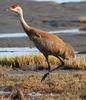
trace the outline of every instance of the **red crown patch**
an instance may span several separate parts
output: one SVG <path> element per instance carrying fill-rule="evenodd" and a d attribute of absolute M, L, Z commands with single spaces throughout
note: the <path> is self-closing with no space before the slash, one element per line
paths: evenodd
<path fill-rule="evenodd" d="M 18 7 L 18 5 L 16 4 L 11 7 L 14 8 Z"/>

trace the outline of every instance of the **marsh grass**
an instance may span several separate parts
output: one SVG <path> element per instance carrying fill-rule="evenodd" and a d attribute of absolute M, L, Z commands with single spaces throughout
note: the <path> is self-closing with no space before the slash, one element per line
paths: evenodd
<path fill-rule="evenodd" d="M 81 16 L 83 17 L 79 17 L 79 21 L 82 23 L 86 23 L 86 16 Z"/>
<path fill-rule="evenodd" d="M 34 100 L 50 100 L 48 99 L 53 100 L 77 100 L 81 98 L 86 98 L 86 73 L 84 72 L 82 72 L 78 71 L 80 72 L 75 71 L 77 72 L 65 73 L 51 73 L 50 76 L 51 83 L 51 87 L 49 87 L 48 78 L 45 78 L 47 79 L 43 82 L 40 82 L 41 78 L 42 78 L 43 74 L 27 74 L 23 76 L 13 76 L 5 73 L 1 73 L 0 76 L 0 86 L 7 86 L 9 87 L 11 92 L 13 91 L 13 92 L 18 94 L 18 91 L 21 90 L 23 94 L 27 94 L 33 92 L 37 92 L 41 93 L 46 94 L 52 93 L 56 95 L 54 96 L 34 97 L 35 98 Z M 29 99 L 32 97 L 28 96 L 29 100 L 33 100 L 34 99 Z M 2 81 L 3 79 L 3 83 L 2 85 Z M 10 99 L 13 100 L 15 99 Z M 20 100 L 22 99 L 17 99 Z"/>
<path fill-rule="evenodd" d="M 22 67 L 26 67 L 30 69 L 47 69 L 47 63 L 45 58 L 42 54 L 38 53 L 40 54 L 33 54 L 20 56 L 12 57 L 6 57 L 0 58 L 0 65 L 3 66 L 15 67 L 19 67 L 17 68 Z M 56 64 L 60 63 L 58 59 L 54 57 L 50 56 L 52 57 L 49 57 L 50 64 L 53 66 L 54 65 L 58 65 Z"/>
<path fill-rule="evenodd" d="M 47 67 L 47 63 L 45 57 L 40 53 L 36 54 L 32 54 L 20 56 L 6 57 L 0 58 L 0 65 L 3 67 L 7 67 L 11 68 L 9 67 L 14 68 L 25 68 L 32 69 L 30 70 L 36 69 L 40 70 L 47 69 L 48 65 Z M 75 59 L 74 63 L 72 65 L 69 61 L 65 61 L 65 65 L 64 68 L 67 69 L 73 69 L 71 68 L 76 69 L 86 69 L 86 57 L 80 57 L 79 59 Z M 58 58 L 57 60 L 57 58 L 53 56 L 49 56 L 49 60 L 50 64 L 52 67 L 53 68 L 54 68 L 59 65 L 60 65 L 60 62 Z"/>
<path fill-rule="evenodd" d="M 10 98 L 9 100 L 14 100 L 15 97 L 16 99 L 17 100 L 33 100 L 33 97 L 31 97 L 28 95 L 26 94 L 33 92 L 38 92 L 44 94 L 48 94 L 52 93 L 56 95 L 55 96 L 51 96 L 47 95 L 48 96 L 42 96 L 34 97 L 34 100 L 73 100 L 86 99 L 86 74 L 83 70 L 83 72 L 79 71 L 64 73 L 63 72 L 59 73 L 50 73 L 50 86 L 52 87 L 49 87 L 49 83 L 48 76 L 44 82 L 40 82 L 41 78 L 42 78 L 43 74 L 31 74 L 31 73 L 23 75 L 24 76 L 15 76 L 8 74 L 3 71 L 1 71 L 5 69 L 6 68 L 23 68 L 25 67 L 29 69 L 47 69 L 47 63 L 43 55 L 41 54 L 32 54 L 28 55 L 12 57 L 6 57 L 0 58 L 0 66 L 1 64 L 0 71 L 0 87 L 8 86 L 7 87 L 9 88 L 4 90 L 7 91 L 11 91 L 12 95 L 11 94 L 9 95 L 6 94 L 0 95 L 0 99 L 3 100 L 7 100 L 9 98 Z M 82 55 L 79 59 L 75 59 L 74 63 L 72 64 L 70 64 L 70 62 L 65 60 L 65 66 L 63 66 L 67 69 L 71 69 L 69 68 L 76 69 L 86 69 L 86 57 L 82 57 Z M 60 62 L 56 57 L 50 56 L 49 59 L 50 65 L 51 63 L 52 68 L 56 67 Z M 26 95 L 26 96 L 24 95 L 25 93 Z"/>
<path fill-rule="evenodd" d="M 80 57 L 79 59 L 75 59 L 74 63 L 72 64 L 71 65 L 69 61 L 65 61 L 65 69 L 86 69 L 86 57 Z"/>

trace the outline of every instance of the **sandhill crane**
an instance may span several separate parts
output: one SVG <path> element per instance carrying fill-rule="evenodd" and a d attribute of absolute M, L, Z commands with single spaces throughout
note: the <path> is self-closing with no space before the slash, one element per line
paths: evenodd
<path fill-rule="evenodd" d="M 53 34 L 51 34 L 47 32 L 43 31 L 39 29 L 28 26 L 24 19 L 23 15 L 23 11 L 21 7 L 18 5 L 16 4 L 7 9 L 8 10 L 14 11 L 15 12 L 19 15 L 20 21 L 24 30 L 29 37 L 34 43 L 37 48 L 38 48 L 41 53 L 43 53 L 43 54 L 46 59 L 48 66 L 48 72 L 42 77 L 41 81 L 44 81 L 48 74 L 54 70 L 59 68 L 60 67 L 64 65 L 64 60 L 66 59 L 72 62 L 73 62 L 74 58 L 75 58 L 75 54 L 74 50 L 72 46 L 66 43 L 61 39 L 55 35 Z M 59 66 L 58 66 L 52 70 L 51 71 L 51 67 L 49 63 L 48 56 L 51 55 L 52 55 L 56 57 L 61 61 L 61 65 Z"/>

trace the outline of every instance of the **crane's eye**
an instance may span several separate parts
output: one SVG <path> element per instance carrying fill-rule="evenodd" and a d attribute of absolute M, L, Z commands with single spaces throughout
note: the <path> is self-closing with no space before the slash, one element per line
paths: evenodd
<path fill-rule="evenodd" d="M 16 4 L 12 6 L 13 9 L 19 6 Z"/>

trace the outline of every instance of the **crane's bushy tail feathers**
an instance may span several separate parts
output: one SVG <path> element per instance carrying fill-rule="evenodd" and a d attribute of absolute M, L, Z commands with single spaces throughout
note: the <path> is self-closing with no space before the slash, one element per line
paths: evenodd
<path fill-rule="evenodd" d="M 71 59 L 69 58 L 73 59 L 76 58 L 75 52 L 72 46 L 71 45 L 66 43 L 65 46 L 65 51 L 66 49 L 65 54 L 65 58 Z"/>

